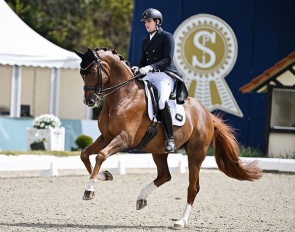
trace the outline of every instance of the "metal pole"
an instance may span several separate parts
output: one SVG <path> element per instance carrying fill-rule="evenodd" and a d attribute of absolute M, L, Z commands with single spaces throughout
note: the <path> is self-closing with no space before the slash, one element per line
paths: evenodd
<path fill-rule="evenodd" d="M 56 68 L 52 68 L 51 71 L 50 89 L 50 100 L 49 109 L 49 113 L 58 116 L 59 100 L 59 90 L 60 82 L 59 84 L 60 74 L 60 70 Z"/>
<path fill-rule="evenodd" d="M 22 71 L 20 66 L 14 65 L 12 70 L 11 85 L 11 93 L 10 112 L 10 117 L 20 117 L 21 105 L 21 83 L 22 79 L 21 72 Z"/>

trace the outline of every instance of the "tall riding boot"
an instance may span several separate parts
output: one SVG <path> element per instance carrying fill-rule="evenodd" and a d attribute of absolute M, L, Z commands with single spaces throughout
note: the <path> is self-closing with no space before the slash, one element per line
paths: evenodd
<path fill-rule="evenodd" d="M 175 152 L 175 144 L 173 134 L 173 129 L 172 118 L 170 110 L 170 108 L 167 102 L 165 104 L 165 108 L 161 110 L 162 122 L 164 129 L 166 137 L 165 147 L 165 151 L 169 153 Z"/>

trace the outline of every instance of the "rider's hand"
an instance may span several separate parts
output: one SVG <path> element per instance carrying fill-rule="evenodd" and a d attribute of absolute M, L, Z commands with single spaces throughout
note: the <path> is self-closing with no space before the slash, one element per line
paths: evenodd
<path fill-rule="evenodd" d="M 134 75 L 138 74 L 139 70 L 138 66 L 133 66 L 131 69 Z"/>
<path fill-rule="evenodd" d="M 153 68 L 149 65 L 144 67 L 143 67 L 139 69 L 139 72 L 144 75 L 153 70 Z"/>

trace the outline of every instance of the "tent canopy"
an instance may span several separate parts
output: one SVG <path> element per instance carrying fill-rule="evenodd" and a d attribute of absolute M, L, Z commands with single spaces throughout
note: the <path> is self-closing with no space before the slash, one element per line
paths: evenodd
<path fill-rule="evenodd" d="M 0 64 L 5 65 L 31 66 L 36 67 L 61 68 L 79 68 L 80 58 L 74 53 L 61 48 L 42 37 L 21 20 L 7 4 L 4 0 L 0 0 L 0 29 L 1 33 L 0 40 Z"/>

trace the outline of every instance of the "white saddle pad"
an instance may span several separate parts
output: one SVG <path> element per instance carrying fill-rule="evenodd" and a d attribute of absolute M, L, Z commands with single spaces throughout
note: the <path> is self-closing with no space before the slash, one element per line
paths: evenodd
<path fill-rule="evenodd" d="M 183 126 L 185 122 L 186 118 L 185 115 L 185 111 L 183 105 L 176 104 L 176 100 L 168 100 L 168 105 L 169 103 L 172 118 L 173 122 L 173 125 L 178 126 Z M 154 114 L 153 109 L 152 102 L 151 98 L 150 93 L 147 86 L 147 82 L 143 80 L 143 82 L 145 86 L 145 91 L 148 101 L 148 113 L 150 120 L 154 120 L 156 122 L 157 120 Z"/>

